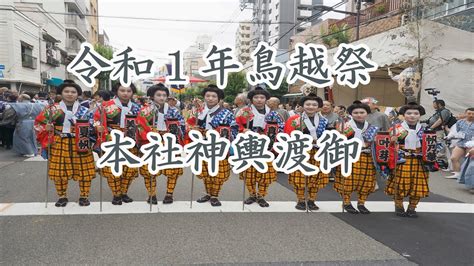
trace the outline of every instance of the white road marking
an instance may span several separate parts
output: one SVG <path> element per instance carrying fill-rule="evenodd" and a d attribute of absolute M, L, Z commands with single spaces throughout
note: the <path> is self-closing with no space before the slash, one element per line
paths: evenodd
<path fill-rule="evenodd" d="M 92 202 L 90 206 L 86 207 L 79 206 L 77 202 L 69 202 L 67 206 L 63 208 L 54 207 L 54 202 L 49 203 L 47 209 L 44 202 L 16 203 L 0 203 L 0 216 L 16 216 L 39 215 L 73 215 L 106 214 L 143 214 L 150 213 L 149 204 L 143 201 L 125 204 L 117 206 L 113 205 L 109 202 L 103 202 L 103 211 L 100 213 L 99 202 Z M 164 206 L 161 202 L 157 205 L 153 205 L 151 213 L 208 213 L 213 212 L 232 213 L 241 212 L 245 213 L 260 212 L 282 213 L 299 212 L 303 212 L 294 208 L 296 202 L 290 201 L 279 201 L 269 202 L 270 207 L 266 208 L 261 208 L 255 203 L 251 205 L 246 205 L 242 211 L 242 201 L 223 201 L 221 207 L 213 207 L 208 203 L 201 203 L 193 202 L 193 207 L 190 208 L 190 201 L 176 201 L 172 204 Z M 464 203 L 445 203 L 421 202 L 417 208 L 417 212 L 438 213 L 474 213 L 474 204 Z M 394 212 L 394 207 L 393 202 L 387 201 L 372 201 L 366 203 L 367 208 L 373 212 Z M 316 204 L 321 208 L 316 212 L 327 213 L 334 213 L 341 212 L 341 201 L 321 201 Z"/>
<path fill-rule="evenodd" d="M 38 156 L 28 158 L 23 161 L 27 162 L 34 161 L 39 162 L 37 161 L 42 161 L 46 162 L 47 160 L 42 158 L 42 157 L 38 155 Z"/>

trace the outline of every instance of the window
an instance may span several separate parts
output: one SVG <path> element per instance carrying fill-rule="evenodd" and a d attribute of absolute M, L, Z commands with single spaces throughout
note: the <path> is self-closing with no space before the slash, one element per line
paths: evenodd
<path fill-rule="evenodd" d="M 277 20 L 278 22 L 279 17 L 277 14 L 275 17 L 276 22 Z"/>
<path fill-rule="evenodd" d="M 21 42 L 21 50 L 22 66 L 25 67 L 33 69 L 36 69 L 37 62 L 37 58 L 32 56 L 33 52 L 33 46 L 23 42 Z"/>
<path fill-rule="evenodd" d="M 271 14 L 272 13 L 272 9 L 269 9 L 269 14 Z"/>
<path fill-rule="evenodd" d="M 276 3 L 275 8 L 276 9 L 280 8 L 279 7 L 279 3 Z"/>

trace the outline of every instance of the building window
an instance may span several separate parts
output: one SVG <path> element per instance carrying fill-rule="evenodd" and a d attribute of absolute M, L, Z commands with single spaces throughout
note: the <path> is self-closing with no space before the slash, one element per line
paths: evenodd
<path fill-rule="evenodd" d="M 277 20 L 278 22 L 279 17 L 277 14 L 275 17 L 276 22 Z"/>
<path fill-rule="evenodd" d="M 33 50 L 33 46 L 23 42 L 21 42 L 21 50 L 22 66 L 25 67 L 33 69 L 36 69 L 37 67 L 37 58 L 32 56 Z"/>
<path fill-rule="evenodd" d="M 271 14 L 272 13 L 272 9 L 269 9 L 269 14 Z"/>
<path fill-rule="evenodd" d="M 279 3 L 276 3 L 275 8 L 276 9 L 280 8 L 279 7 Z"/>

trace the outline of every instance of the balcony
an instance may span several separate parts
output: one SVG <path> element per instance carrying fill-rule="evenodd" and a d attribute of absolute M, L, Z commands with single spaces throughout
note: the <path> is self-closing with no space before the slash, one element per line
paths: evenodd
<path fill-rule="evenodd" d="M 37 58 L 33 56 L 26 54 L 23 53 L 21 56 L 22 56 L 22 66 L 27 68 L 36 69 L 37 67 Z"/>
<path fill-rule="evenodd" d="M 310 10 L 298 10 L 297 13 L 297 18 L 298 20 L 302 20 L 307 18 L 311 16 L 312 16 L 312 11 Z"/>
<path fill-rule="evenodd" d="M 76 12 L 82 16 L 84 16 L 86 13 L 86 9 L 85 2 L 82 0 L 66 0 L 63 2 L 65 2 L 68 8 L 68 12 Z"/>
<path fill-rule="evenodd" d="M 82 42 L 76 39 L 68 39 L 66 43 L 66 49 L 68 54 L 71 55 L 77 55 L 80 50 L 81 43 Z"/>
<path fill-rule="evenodd" d="M 66 14 L 65 19 L 66 28 L 73 31 L 78 35 L 85 41 L 86 40 L 88 35 L 87 32 L 86 24 L 85 20 L 78 15 L 67 15 Z"/>
<path fill-rule="evenodd" d="M 387 14 L 393 14 L 402 12 L 404 7 L 409 4 L 410 0 L 384 0 L 376 4 L 372 5 L 361 11 L 360 22 L 361 24 L 373 20 L 378 17 L 383 16 Z M 341 27 L 346 24 L 350 27 L 356 27 L 356 16 L 348 16 L 343 19 L 331 24 L 330 26 L 335 25 Z"/>
<path fill-rule="evenodd" d="M 312 8 L 313 2 L 312 4 L 312 0 L 299 0 L 297 4 L 298 4 L 298 8 L 301 9 L 308 9 L 308 10 Z"/>
<path fill-rule="evenodd" d="M 427 19 L 436 19 L 451 15 L 454 15 L 472 8 L 474 8 L 474 0 L 452 0 L 452 1 L 440 3 L 439 4 L 426 7 L 423 11 L 423 17 Z"/>
<path fill-rule="evenodd" d="M 60 65 L 60 61 L 55 58 L 51 56 L 47 56 L 46 63 L 50 65 L 55 67 L 59 67 Z"/>

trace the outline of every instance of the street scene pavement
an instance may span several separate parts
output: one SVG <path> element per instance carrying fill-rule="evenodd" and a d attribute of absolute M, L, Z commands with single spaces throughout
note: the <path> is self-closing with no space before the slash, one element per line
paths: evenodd
<path fill-rule="evenodd" d="M 173 204 L 164 206 L 161 202 L 150 210 L 142 176 L 133 181 L 129 194 L 135 202 L 114 207 L 110 202 L 112 197 L 109 189 L 103 179 L 103 205 L 100 213 L 100 178 L 95 178 L 92 185 L 91 206 L 79 207 L 77 203 L 78 195 L 77 183 L 71 181 L 68 190 L 69 205 L 64 208 L 53 207 L 56 200 L 54 186 L 49 184 L 48 205 L 45 209 L 46 162 L 39 157 L 25 159 L 2 149 L 0 153 L 0 265 L 27 264 L 129 264 L 138 265 L 161 264 L 194 264 L 355 265 L 473 265 L 472 247 L 474 243 L 474 234 L 472 230 L 473 212 L 473 195 L 454 180 L 446 179 L 443 172 L 432 173 L 430 180 L 431 195 L 420 203 L 418 219 L 401 218 L 394 215 L 392 201 L 383 193 L 384 181 L 379 179 L 379 190 L 369 196 L 367 207 L 373 212 L 368 215 L 342 213 L 339 195 L 332 188 L 332 182 L 318 194 L 317 203 L 321 210 L 308 213 L 294 209 L 295 198 L 285 174 L 280 173 L 277 181 L 271 185 L 268 198 L 271 206 L 263 209 L 255 205 L 248 205 L 242 210 L 242 183 L 234 173 L 221 191 L 223 206 L 211 207 L 209 203 L 196 203 L 196 199 L 202 195 L 203 188 L 202 181 L 195 177 L 192 208 L 190 204 L 192 176 L 189 170 L 178 180 Z M 161 177 L 158 182 L 158 198 L 163 198 L 166 186 L 165 178 Z"/>

